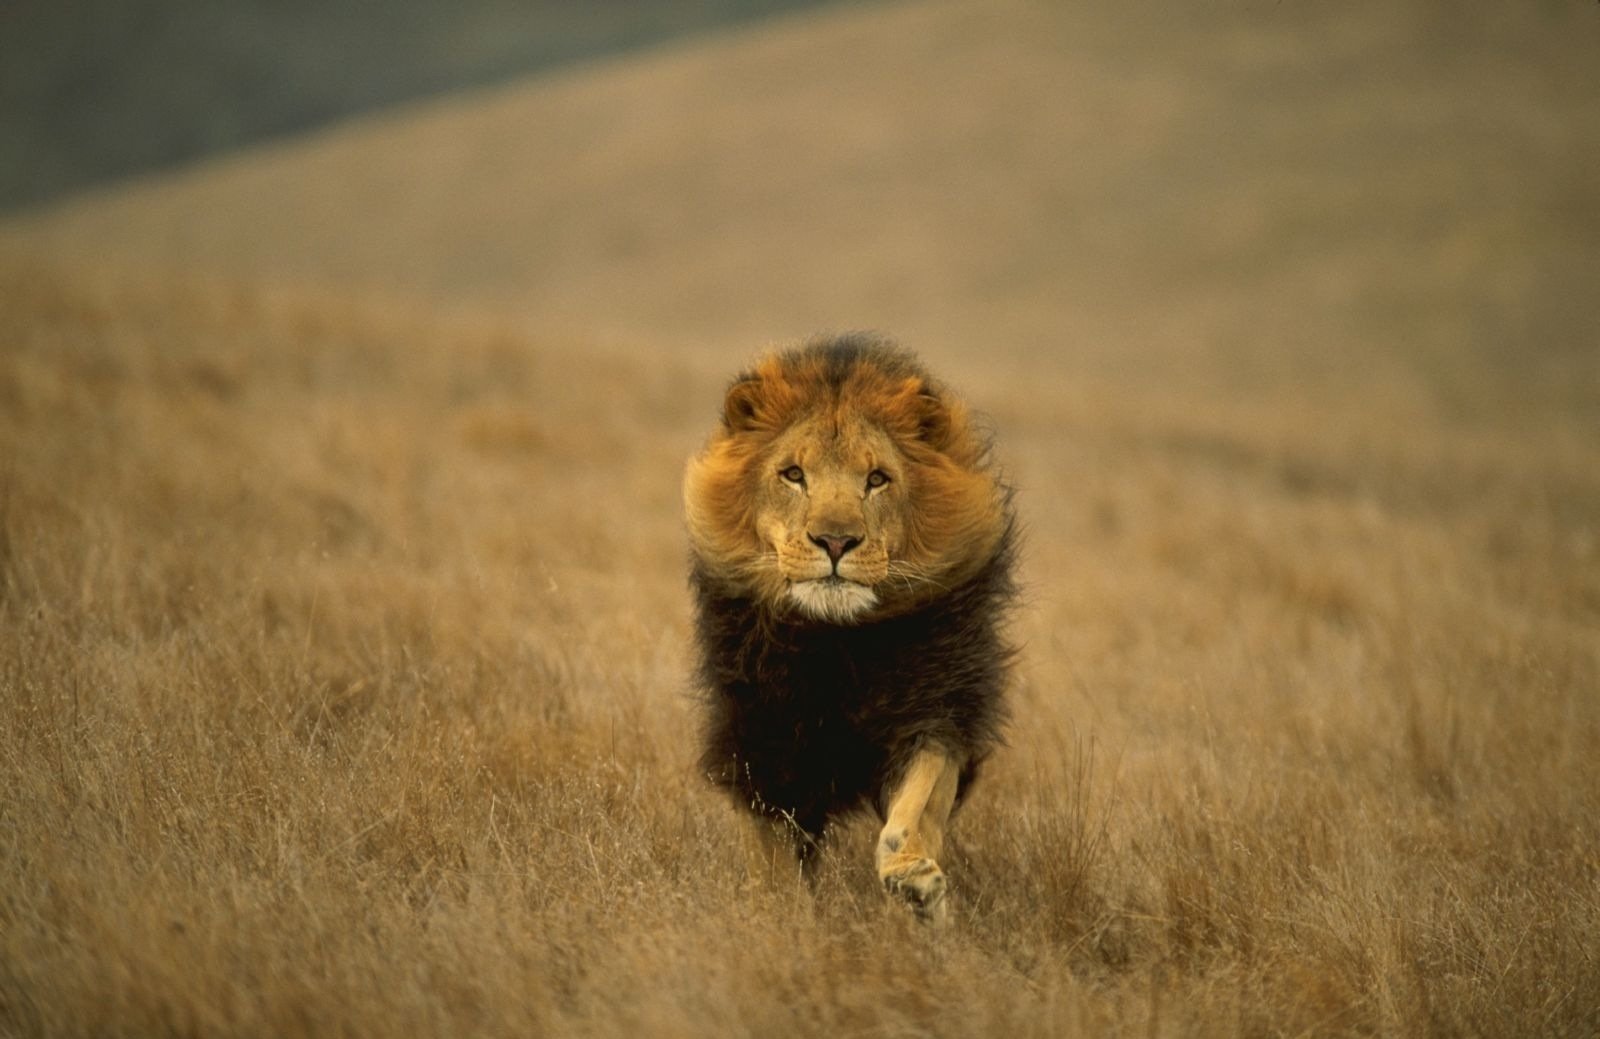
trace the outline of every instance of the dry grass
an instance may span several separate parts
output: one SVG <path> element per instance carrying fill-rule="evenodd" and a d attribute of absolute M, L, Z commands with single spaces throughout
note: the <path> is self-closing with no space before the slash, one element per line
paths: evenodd
<path fill-rule="evenodd" d="M 715 402 L 721 370 L 531 340 L 491 321 L 199 282 L 138 282 L 8 260 L 0 272 L 0 967 L 0 1034 L 1047 1034 L 1593 1034 L 1600 1029 L 1600 450 L 1584 409 L 1549 410 L 1514 425 L 1338 397 L 1248 405 L 991 374 L 979 383 L 1022 492 L 1029 602 L 1017 625 L 1027 645 L 1013 741 L 957 822 L 955 926 L 923 932 L 873 890 L 868 827 L 841 831 L 815 895 L 740 893 L 731 821 L 693 775 L 677 476 Z"/>
<path fill-rule="evenodd" d="M 6 223 L 0 248 L 0 1034 L 1600 1035 L 1600 371 L 1595 203 L 1594 5 L 1134 6 L 941 1 L 861 6 L 385 117 Z M 867 824 L 838 833 L 816 893 L 740 893 L 733 822 L 694 774 L 679 476 L 732 370 L 761 336 L 855 325 L 899 333 L 993 417 L 1027 530 L 1014 737 L 955 825 L 953 928 L 921 932 L 873 888 Z M 113 256 L 143 277 L 88 268 Z"/>

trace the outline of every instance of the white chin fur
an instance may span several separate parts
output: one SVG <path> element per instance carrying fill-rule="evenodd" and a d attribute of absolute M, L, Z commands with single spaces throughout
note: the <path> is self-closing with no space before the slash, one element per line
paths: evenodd
<path fill-rule="evenodd" d="M 877 604 L 877 596 L 871 589 L 858 583 L 829 578 L 792 583 L 789 587 L 789 595 L 803 612 L 816 619 L 838 623 L 851 621 Z"/>

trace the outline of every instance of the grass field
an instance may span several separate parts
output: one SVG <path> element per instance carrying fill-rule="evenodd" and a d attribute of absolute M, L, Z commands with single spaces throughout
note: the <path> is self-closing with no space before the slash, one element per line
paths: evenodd
<path fill-rule="evenodd" d="M 1572 164 L 1599 149 L 1578 63 L 1496 59 L 1532 49 L 1530 22 L 1482 16 L 1449 59 L 1416 60 L 1391 8 L 1333 34 L 1217 27 L 1196 50 L 1135 19 L 1128 37 L 1039 7 L 903 4 L 820 19 L 442 108 L 113 193 L 0 230 L 0 1035 L 1595 1035 L 1600 1024 L 1600 401 L 1592 291 L 1599 233 Z M 754 351 L 765 304 L 772 324 L 804 335 L 815 312 L 879 313 L 991 418 L 1025 529 L 1012 737 L 954 824 L 951 927 L 923 930 L 875 889 L 869 820 L 834 833 L 815 892 L 743 890 L 736 822 L 696 776 L 680 471 L 714 419 L 724 379 Z M 737 175 L 770 137 L 798 133 L 793 181 L 742 181 L 724 209 L 642 227 L 630 250 L 608 237 L 703 166 L 705 137 L 651 133 L 626 115 L 664 95 L 684 104 L 781 60 L 836 70 L 863 123 L 804 136 L 814 113 L 774 77 L 741 127 L 720 152 Z M 1090 117 L 1160 114 L 1111 137 L 1041 135 L 1016 98 L 1062 81 L 1082 87 Z M 969 107 L 920 108 L 909 73 L 937 53 L 974 55 L 953 73 Z M 1362 122 L 1327 98 L 1262 87 L 1338 67 Z M 984 198 L 1014 251 L 936 200 Z M 535 124 L 573 144 L 562 166 L 506 129 Z M 1200 147 L 1229 105 L 1244 113 L 1226 157 Z M 1028 212 L 1056 214 L 1065 245 L 1027 234 Z M 887 166 L 853 164 L 883 133 L 897 134 Z M 1406 79 L 1405 104 L 1373 104 L 1389 74 Z M 520 167 L 540 190 L 509 190 Z"/>
<path fill-rule="evenodd" d="M 816 896 L 742 893 L 732 822 L 694 776 L 677 472 L 715 401 L 711 372 L 551 349 L 491 324 L 444 324 L 384 307 L 202 284 L 149 285 L 10 266 L 0 282 L 0 319 L 19 334 L 0 362 L 0 488 L 1 872 L 0 1026 L 15 1033 L 888 1034 L 1591 1033 L 1600 1022 L 1600 701 L 1598 697 L 1600 457 L 1570 428 L 1510 439 L 1424 424 L 1351 428 L 1332 415 L 1305 441 L 1275 436 L 1305 415 L 1198 410 L 1155 399 L 1062 400 L 1018 385 L 997 419 L 1029 529 L 1018 727 L 956 828 L 954 928 L 926 934 L 873 890 L 870 826 L 839 832 Z"/>

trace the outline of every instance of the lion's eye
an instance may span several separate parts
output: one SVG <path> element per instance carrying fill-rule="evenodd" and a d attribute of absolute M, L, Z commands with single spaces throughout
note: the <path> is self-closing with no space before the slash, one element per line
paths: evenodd
<path fill-rule="evenodd" d="M 792 465 L 780 471 L 780 477 L 790 483 L 803 486 L 805 481 L 804 471 L 797 465 Z"/>
<path fill-rule="evenodd" d="M 867 488 L 872 489 L 879 488 L 887 484 L 890 480 L 889 476 L 881 470 L 874 470 L 868 474 L 867 481 Z"/>

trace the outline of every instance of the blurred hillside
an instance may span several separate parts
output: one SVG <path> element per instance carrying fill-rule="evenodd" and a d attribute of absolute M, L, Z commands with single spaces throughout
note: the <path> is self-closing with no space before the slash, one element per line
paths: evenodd
<path fill-rule="evenodd" d="M 290 5 L 249 0 L 86 0 L 69 4 L 22 0 L 0 12 L 0 139 L 6 142 L 0 166 L 0 213 L 72 194 L 96 183 L 164 169 L 221 151 L 293 134 L 361 112 L 462 87 L 489 83 L 820 2 L 813 0 L 659 0 L 596 4 L 543 0 L 415 0 L 374 5 L 352 0 Z"/>
<path fill-rule="evenodd" d="M 1600 209 L 1590 172 L 1600 167 L 1600 6 L 1585 4 L 1381 5 L 1355 11 L 1287 5 L 1188 8 L 1045 5 L 1009 0 L 839 7 L 401 110 L 219 159 L 165 178 L 101 192 L 0 225 L 0 240 L 59 256 L 384 292 L 517 314 L 549 333 L 744 355 L 754 344 L 838 326 L 887 328 L 941 360 L 979 350 L 986 366 L 1060 364 L 1067 373 L 1250 394 L 1308 391 L 1534 421 L 1554 405 L 1593 408 L 1600 327 Z"/>

